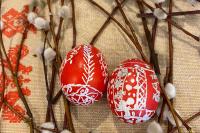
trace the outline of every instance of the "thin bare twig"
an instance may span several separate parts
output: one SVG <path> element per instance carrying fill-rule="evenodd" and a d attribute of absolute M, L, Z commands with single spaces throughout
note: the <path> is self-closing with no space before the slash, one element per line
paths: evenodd
<path fill-rule="evenodd" d="M 116 6 L 112 11 L 109 17 L 108 17 L 104 23 L 101 27 L 93 37 L 90 43 L 90 45 L 94 45 L 94 43 L 95 43 L 97 39 L 107 26 L 110 22 L 111 18 L 110 16 L 114 16 L 116 13 L 119 7 L 120 6 Z M 121 3 L 122 7 L 123 5 L 126 1 L 127 0 L 123 0 Z"/>
<path fill-rule="evenodd" d="M 147 41 L 150 53 L 150 63 L 154 65 L 155 70 L 156 74 L 160 74 L 160 70 L 158 61 L 157 54 L 155 52 L 153 43 L 152 39 L 153 40 L 152 36 L 148 27 L 146 18 L 142 18 L 143 27 L 144 29 Z M 143 13 L 144 12 L 144 8 L 143 4 L 139 1 L 141 0 L 137 0 L 138 8 L 139 6 L 140 13 Z"/>
<path fill-rule="evenodd" d="M 62 89 L 60 89 L 58 93 L 56 95 L 52 100 L 52 104 L 56 104 L 58 100 L 59 100 L 62 95 L 63 91 L 62 93 Z"/>
<path fill-rule="evenodd" d="M 75 8 L 74 0 L 69 0 L 71 1 L 72 11 L 72 18 L 73 32 L 73 43 L 72 47 L 73 49 L 76 45 L 76 33 L 77 35 L 76 26 L 76 21 Z"/>
<path fill-rule="evenodd" d="M 120 27 L 132 42 L 135 46 L 139 52 L 142 58 L 147 62 L 148 62 L 146 57 L 144 53 L 143 52 L 142 47 L 136 43 L 131 34 L 118 22 L 114 17 L 110 15 L 111 14 L 107 12 L 104 8 L 94 1 L 92 0 L 88 0 L 89 2 L 97 7 L 107 15 L 110 16 L 111 19 Z"/>
<path fill-rule="evenodd" d="M 165 91 L 161 85 L 160 88 L 161 86 L 161 91 L 163 94 L 164 99 L 165 99 L 168 106 L 171 112 L 173 117 L 174 117 L 175 122 L 178 128 L 178 131 L 181 133 L 181 130 L 176 116 L 175 111 L 175 110 L 167 96 L 166 92 Z M 157 75 L 159 79 L 160 82 L 160 74 L 157 74 Z M 143 1 L 144 0 L 138 2 L 142 2 L 145 3 Z M 146 5 L 147 5 L 149 4 L 144 4 Z"/>
<path fill-rule="evenodd" d="M 171 23 L 171 25 L 172 25 L 183 32 L 187 35 L 193 38 L 194 40 L 199 41 L 200 41 L 199 37 L 195 35 L 183 28 L 174 21 L 171 19 L 167 19 L 169 18 L 165 19 L 167 22 Z M 154 8 L 144 1 L 142 0 L 140 1 L 147 6 L 149 8 L 154 9 Z M 165 13 L 169 16 L 169 14 L 159 5 L 157 5 L 157 8 L 159 8 Z"/>
<path fill-rule="evenodd" d="M 6 60 L 10 69 L 12 76 L 14 82 L 18 91 L 19 96 L 23 103 L 26 109 L 27 113 L 31 120 L 30 132 L 33 133 L 34 133 L 33 126 L 33 116 L 28 104 L 24 95 L 22 91 L 22 89 L 19 83 L 18 78 L 18 72 L 19 64 L 21 56 L 21 51 L 25 40 L 27 36 L 27 35 L 30 25 L 27 21 L 24 22 L 25 26 L 24 30 L 20 44 L 20 46 L 18 50 L 17 61 L 15 71 L 14 71 L 9 58 L 8 58 L 4 44 L 2 36 L 2 32 L 0 29 L 0 39 L 1 47 L 3 51 L 3 53 L 6 58 Z M 1 7 L 1 3 L 0 1 L 0 5 Z M 35 8 L 32 9 L 35 10 Z"/>
<path fill-rule="evenodd" d="M 136 35 L 135 31 L 132 26 L 125 13 L 123 10 L 121 5 L 119 1 L 117 0 L 114 1 L 116 2 L 123 17 L 127 26 L 128 26 L 130 30 L 132 35 L 135 42 L 135 46 L 140 46 L 142 52 L 142 48 L 140 44 Z M 143 53 L 144 52 L 140 53 L 144 55 L 142 55 L 143 60 L 147 62 L 147 58 L 146 57 Z"/>
<path fill-rule="evenodd" d="M 177 12 L 173 12 L 168 16 L 178 16 L 187 15 L 191 15 L 200 14 L 200 10 L 196 10 L 192 11 L 183 11 Z M 152 14 L 154 13 L 139 13 L 141 14 L 137 14 L 137 17 L 153 18 L 157 18 Z"/>
<path fill-rule="evenodd" d="M 190 122 L 196 118 L 200 116 L 200 112 L 199 112 L 195 114 L 190 117 L 183 122 L 188 123 Z M 175 131 L 179 128 L 176 127 L 174 127 L 171 131 L 170 133 L 176 132 Z"/>

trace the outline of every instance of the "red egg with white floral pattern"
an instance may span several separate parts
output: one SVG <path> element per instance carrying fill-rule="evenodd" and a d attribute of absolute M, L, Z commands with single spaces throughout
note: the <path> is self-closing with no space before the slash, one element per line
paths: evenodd
<path fill-rule="evenodd" d="M 136 123 L 141 123 L 146 121 L 150 119 L 155 114 L 160 98 L 160 88 L 158 80 L 156 75 L 154 71 L 150 65 L 141 60 L 137 59 L 130 59 L 125 61 L 122 64 L 116 68 L 112 74 L 109 80 L 107 93 L 107 97 L 109 104 L 110 107 L 113 113 L 122 120 L 127 123 L 135 124 Z"/>
<path fill-rule="evenodd" d="M 106 65 L 105 60 L 101 52 L 96 48 L 90 45 L 81 45 L 76 47 L 69 52 L 67 53 L 66 57 L 63 61 L 60 71 L 60 83 L 64 94 L 69 101 L 77 105 L 89 105 L 102 98 L 103 92 L 105 92 L 108 78 L 107 67 L 107 63 Z"/>

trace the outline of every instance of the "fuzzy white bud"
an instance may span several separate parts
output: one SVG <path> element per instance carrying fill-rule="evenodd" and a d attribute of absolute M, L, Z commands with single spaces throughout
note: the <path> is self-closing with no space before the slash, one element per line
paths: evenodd
<path fill-rule="evenodd" d="M 70 133 L 72 132 L 66 129 L 60 132 L 61 133 Z"/>
<path fill-rule="evenodd" d="M 64 18 L 71 18 L 72 17 L 72 13 L 70 7 L 65 5 L 61 7 L 58 12 L 58 16 Z"/>
<path fill-rule="evenodd" d="M 34 12 L 30 12 L 29 14 L 28 12 L 27 18 L 29 22 L 29 23 L 34 24 L 35 19 L 37 18 L 37 14 Z"/>
<path fill-rule="evenodd" d="M 55 60 L 56 53 L 53 49 L 49 47 L 50 48 L 45 49 L 44 54 L 44 58 L 49 62 L 51 62 L 54 58 Z"/>
<path fill-rule="evenodd" d="M 167 118 L 172 125 L 175 126 L 176 126 L 176 123 L 172 114 L 169 110 L 167 113 Z M 182 123 L 178 118 L 178 122 L 181 127 Z M 176 111 L 179 115 L 179 111 L 176 110 Z"/>
<path fill-rule="evenodd" d="M 54 129 L 55 127 L 55 125 L 51 122 L 44 122 L 46 123 L 42 123 L 40 127 L 43 128 L 50 129 Z M 51 131 L 42 129 L 41 132 L 44 133 L 54 133 Z"/>
<path fill-rule="evenodd" d="M 165 0 L 153 0 L 151 1 L 157 4 L 165 2 Z"/>
<path fill-rule="evenodd" d="M 147 133 L 163 133 L 163 130 L 159 123 L 158 123 L 155 121 L 154 121 L 150 123 L 147 129 Z"/>
<path fill-rule="evenodd" d="M 160 20 L 166 19 L 167 18 L 167 14 L 160 9 L 158 8 L 154 9 L 154 13 L 153 11 L 154 16 L 158 18 Z"/>
<path fill-rule="evenodd" d="M 37 29 L 42 30 L 43 29 L 44 30 L 48 30 L 49 28 L 49 22 L 43 18 L 39 17 L 37 17 L 36 19 L 35 17 L 34 24 L 34 25 Z"/>
<path fill-rule="evenodd" d="M 164 86 L 166 87 L 164 88 L 169 99 L 171 99 L 175 98 L 176 94 L 176 89 L 174 85 L 170 83 L 168 83 Z"/>
<path fill-rule="evenodd" d="M 4 24 L 1 20 L 0 22 L 0 30 L 3 30 L 4 28 Z"/>

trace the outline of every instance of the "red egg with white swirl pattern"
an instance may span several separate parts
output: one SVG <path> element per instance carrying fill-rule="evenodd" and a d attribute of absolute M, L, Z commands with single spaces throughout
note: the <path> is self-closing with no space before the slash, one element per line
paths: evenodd
<path fill-rule="evenodd" d="M 106 65 L 105 60 L 101 52 L 96 48 L 90 45 L 79 45 L 67 53 L 66 58 L 64 59 L 60 69 L 60 82 L 62 89 L 63 92 L 67 99 L 72 103 L 78 105 L 89 105 L 101 99 L 104 91 L 105 93 L 108 78 L 107 67 L 107 63 Z"/>
<path fill-rule="evenodd" d="M 107 100 L 108 98 L 109 105 L 113 113 L 119 118 L 124 121 L 124 122 L 133 124 L 137 123 L 141 123 L 146 121 L 153 117 L 157 109 L 160 98 L 160 88 L 158 80 L 156 75 L 154 71 L 149 64 L 148 64 L 141 60 L 137 59 L 130 59 L 125 61 L 122 64 L 116 68 L 112 74 L 109 80 L 107 94 Z"/>

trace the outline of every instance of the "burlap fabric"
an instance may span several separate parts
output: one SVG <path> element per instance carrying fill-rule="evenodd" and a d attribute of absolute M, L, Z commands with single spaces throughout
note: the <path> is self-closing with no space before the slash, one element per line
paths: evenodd
<path fill-rule="evenodd" d="M 200 83 L 200 48 L 199 43 L 187 36 L 182 32 L 173 27 L 174 59 L 174 83 L 177 88 L 177 96 L 174 102 L 176 108 L 184 119 L 199 111 L 200 107 L 200 91 L 199 87 Z M 102 100 L 88 107 L 71 106 L 74 125 L 77 133 L 86 133 L 92 130 L 97 130 L 103 133 L 141 133 L 146 132 L 148 122 L 143 124 L 133 125 L 125 124 L 113 116 L 107 104 L 106 96 L 104 96 Z M 32 66 L 32 70 L 28 76 L 31 81 L 26 84 L 32 93 L 27 98 L 28 102 L 33 113 L 36 123 L 39 125 L 44 122 L 45 118 L 46 108 L 47 105 L 45 84 L 42 65 L 42 61 L 38 58 L 33 57 L 34 52 L 38 45 L 41 45 L 42 37 L 39 31 L 37 33 L 29 32 L 28 37 L 25 44 L 28 48 L 29 52 L 27 56 L 23 58 L 22 63 L 28 66 Z M 140 58 L 138 53 L 124 33 L 119 28 L 113 21 L 106 29 L 95 44 L 95 46 L 101 50 L 105 56 L 109 67 L 110 74 L 114 68 L 122 61 L 129 58 Z M 90 4 L 87 0 L 75 0 L 77 25 L 77 44 L 85 44 L 89 43 L 94 35 L 108 17 L 95 7 Z M 165 22 L 159 22 L 158 31 L 156 39 L 156 51 L 159 56 L 159 61 L 163 77 L 167 63 L 168 54 L 168 45 L 167 26 Z M 138 9 L 137 4 L 133 1 L 129 0 L 124 9 L 130 19 L 147 56 L 148 54 L 148 48 L 142 24 L 140 19 L 136 17 L 136 13 L 138 13 Z M 8 120 L 4 120 L 1 116 L 0 133 L 29 133 L 29 128 L 23 121 L 19 123 L 10 123 Z M 197 14 L 193 16 L 187 16 L 174 18 L 181 26 L 195 34 L 199 34 L 200 28 L 199 24 L 200 18 Z M 72 43 L 72 27 L 70 23 L 67 28 L 63 31 L 61 45 L 62 56 L 64 57 L 65 53 L 70 50 Z M 3 9 L 2 14 L 6 13 L 12 8 L 18 11 L 22 11 L 24 5 L 26 5 L 30 2 L 26 0 L 7 0 L 3 2 Z M 198 4 L 193 7 L 187 3 L 187 0 L 177 0 L 175 1 L 174 11 L 183 11 L 196 9 L 200 8 L 200 4 Z M 13 47 L 20 42 L 21 37 L 21 33 L 16 32 L 16 34 L 10 37 L 4 36 L 6 48 Z M 64 110 L 62 100 L 55 106 L 56 116 L 60 127 L 62 126 Z M 109 11 L 112 9 L 112 0 L 95 0 Z M 198 118 L 191 122 L 191 126 L 196 133 L 200 132 L 200 119 Z M 119 13 L 115 17 L 123 24 L 123 20 Z M 59 85 L 57 84 L 56 90 L 58 91 Z M 17 103 L 21 104 L 20 99 Z M 58 5 L 60 3 L 54 3 Z"/>

